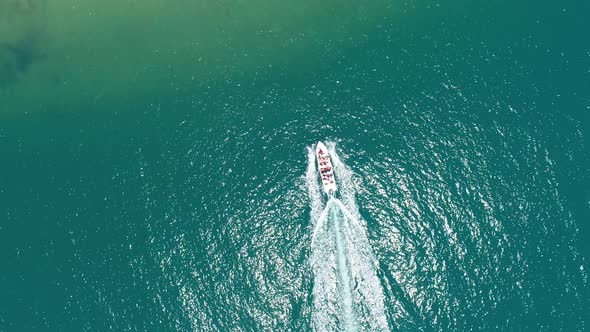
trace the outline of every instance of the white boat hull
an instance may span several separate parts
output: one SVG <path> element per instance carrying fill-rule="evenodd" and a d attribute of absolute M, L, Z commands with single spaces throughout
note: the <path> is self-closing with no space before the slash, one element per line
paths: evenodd
<path fill-rule="evenodd" d="M 316 144 L 316 158 L 318 165 L 318 169 L 320 177 L 323 187 L 323 191 L 328 195 L 333 195 L 337 191 L 337 187 L 333 167 L 329 153 L 325 145 L 321 141 Z"/>

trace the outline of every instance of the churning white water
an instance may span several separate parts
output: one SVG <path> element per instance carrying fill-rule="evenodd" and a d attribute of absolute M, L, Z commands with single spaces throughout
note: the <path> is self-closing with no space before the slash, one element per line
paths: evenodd
<path fill-rule="evenodd" d="M 334 149 L 334 144 L 328 145 L 338 183 L 340 199 L 332 197 L 324 204 L 319 183 L 313 147 L 308 149 L 308 159 L 307 182 L 310 198 L 312 223 L 314 227 L 312 239 L 311 264 L 314 276 L 312 324 L 315 331 L 389 331 L 385 311 L 383 289 L 377 275 L 378 263 L 375 258 L 354 198 L 354 188 L 351 180 L 353 172 L 342 163 Z"/>

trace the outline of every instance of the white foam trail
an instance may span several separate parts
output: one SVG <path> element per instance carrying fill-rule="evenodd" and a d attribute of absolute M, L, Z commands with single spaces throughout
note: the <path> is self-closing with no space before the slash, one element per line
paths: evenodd
<path fill-rule="evenodd" d="M 355 319 L 353 309 L 353 297 L 351 287 L 350 272 L 348 268 L 348 264 L 345 249 L 345 245 L 342 232 L 341 219 L 337 213 L 338 209 L 331 207 L 331 218 L 335 223 L 335 228 L 337 259 L 338 276 L 342 293 L 341 299 L 343 304 L 343 311 L 344 317 L 343 322 L 345 331 L 353 331 L 355 327 Z"/>
<path fill-rule="evenodd" d="M 311 215 L 314 232 L 312 239 L 311 265 L 314 273 L 313 306 L 312 320 L 314 331 L 354 331 L 358 330 L 375 331 L 389 331 L 385 311 L 383 290 L 376 271 L 378 265 L 367 237 L 364 225 L 360 217 L 354 196 L 355 191 L 352 180 L 353 172 L 342 163 L 334 150 L 334 143 L 328 144 L 339 187 L 339 194 L 342 200 L 332 198 L 323 206 L 322 195 L 318 182 L 314 150 L 310 148 L 308 170 L 306 176 L 310 195 Z"/>

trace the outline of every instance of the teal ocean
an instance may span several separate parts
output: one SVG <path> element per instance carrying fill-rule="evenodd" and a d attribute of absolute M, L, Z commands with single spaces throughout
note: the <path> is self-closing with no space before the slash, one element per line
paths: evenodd
<path fill-rule="evenodd" d="M 590 192 L 589 114 L 590 110 L 590 5 L 581 0 L 545 3 L 529 1 L 324 1 L 274 2 L 267 0 L 243 1 L 133 0 L 78 1 L 0 0 L 0 331 L 583 331 L 589 328 L 590 297 L 588 279 Z M 313 150 L 321 139 L 332 153 L 339 190 L 335 199 L 322 196 Z"/>

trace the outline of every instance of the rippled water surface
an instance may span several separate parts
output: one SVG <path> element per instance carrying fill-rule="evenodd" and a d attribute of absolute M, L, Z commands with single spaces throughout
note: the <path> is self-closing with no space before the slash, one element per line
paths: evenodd
<path fill-rule="evenodd" d="M 453 331 L 486 330 L 582 331 L 588 328 L 587 220 L 590 216 L 588 133 L 590 50 L 581 31 L 589 31 L 582 4 L 493 3 L 379 2 L 339 7 L 329 1 L 321 5 L 306 1 L 288 8 L 267 1 L 204 3 L 146 1 L 145 6 L 77 3 L 60 4 L 0 0 L 0 113 L 0 331 L 104 331 Z M 340 192 L 333 200 L 321 195 L 313 150 L 318 139 L 326 142 L 332 155 Z"/>

